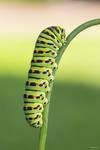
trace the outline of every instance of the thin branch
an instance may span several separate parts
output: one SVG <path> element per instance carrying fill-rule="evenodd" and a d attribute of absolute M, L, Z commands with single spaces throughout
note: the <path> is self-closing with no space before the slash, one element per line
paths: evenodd
<path fill-rule="evenodd" d="M 59 56 L 57 56 L 57 61 L 58 63 L 60 59 L 66 49 L 71 42 L 79 33 L 88 28 L 96 25 L 100 25 L 100 18 L 92 20 L 91 20 L 80 25 L 71 32 L 67 37 L 65 43 L 61 48 L 59 51 L 60 51 Z"/>

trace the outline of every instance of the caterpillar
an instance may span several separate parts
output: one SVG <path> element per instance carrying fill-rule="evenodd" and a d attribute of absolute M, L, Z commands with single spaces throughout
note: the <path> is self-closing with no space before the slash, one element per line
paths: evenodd
<path fill-rule="evenodd" d="M 43 30 L 40 34 L 37 39 L 33 53 L 33 58 L 32 56 L 31 65 L 28 74 L 28 80 L 26 81 L 24 97 L 24 107 L 25 117 L 28 122 L 30 126 L 32 126 L 36 128 L 42 127 L 43 123 L 43 121 L 42 114 L 48 102 L 47 96 L 51 89 L 51 83 L 53 82 L 54 78 L 54 72 L 57 68 L 57 66 L 56 59 L 60 49 L 64 43 L 65 41 L 65 30 L 62 28 L 58 26 L 52 26 Z"/>

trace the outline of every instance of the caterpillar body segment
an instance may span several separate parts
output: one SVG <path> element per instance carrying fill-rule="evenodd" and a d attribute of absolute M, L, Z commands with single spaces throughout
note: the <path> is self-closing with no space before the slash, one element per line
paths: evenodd
<path fill-rule="evenodd" d="M 44 67 L 31 67 L 29 71 L 29 77 L 33 77 L 38 78 L 45 79 L 49 81 L 53 81 L 54 80 L 54 76 L 52 74 L 52 69 Z"/>
<path fill-rule="evenodd" d="M 36 91 L 49 92 L 50 91 L 49 82 L 46 80 L 41 79 L 29 78 L 26 83 L 26 90 Z"/>
<path fill-rule="evenodd" d="M 48 29 L 52 31 L 50 32 L 53 32 L 61 43 L 63 44 L 65 41 L 65 33 L 64 29 L 60 28 L 62 27 L 56 26 L 58 27 L 53 26 L 48 28 Z"/>
<path fill-rule="evenodd" d="M 24 105 L 24 109 L 26 112 L 27 113 L 39 113 L 43 112 L 43 108 L 44 109 L 42 104 L 40 103 L 31 103 L 33 104 L 29 103 L 25 103 Z"/>
<path fill-rule="evenodd" d="M 49 57 L 56 58 L 57 56 L 57 52 L 49 48 L 39 48 L 35 47 L 37 48 L 35 49 L 33 54 L 35 58 L 36 57 L 38 56 L 39 57 L 44 57 L 45 54 L 45 57 Z"/>
<path fill-rule="evenodd" d="M 27 91 L 26 89 L 24 96 L 24 103 L 40 103 L 44 105 L 45 105 L 49 102 L 48 101 L 46 97 L 46 94 L 44 92 L 38 91 Z"/>
<path fill-rule="evenodd" d="M 26 119 L 30 125 L 31 126 L 38 128 L 38 127 L 42 127 L 43 122 L 42 119 L 42 113 L 34 113 L 26 115 Z"/>
<path fill-rule="evenodd" d="M 56 63 L 54 58 L 48 57 L 33 57 L 32 62 L 31 60 L 31 65 L 34 66 L 41 67 L 45 67 L 53 69 L 56 69 L 57 67 L 57 63 Z"/>
<path fill-rule="evenodd" d="M 56 50 L 54 49 L 59 50 L 59 49 L 55 44 L 51 45 L 53 44 L 50 45 L 49 43 L 41 42 L 43 43 L 38 42 L 36 45 L 36 47 L 38 47 L 49 48 L 54 50 Z M 43 44 L 44 43 L 46 44 Z"/>
<path fill-rule="evenodd" d="M 54 41 L 56 40 L 51 40 L 51 37 L 47 35 L 43 34 L 42 33 L 40 37 L 39 37 L 37 42 L 40 44 L 44 44 L 42 43 L 49 45 L 50 45 L 51 49 L 53 45 L 53 47 L 56 46 L 57 48 L 58 51 L 59 49 L 62 45 L 62 44 L 58 42 L 58 43 Z M 41 43 L 41 41 L 42 41 L 42 42 Z"/>
<path fill-rule="evenodd" d="M 41 37 L 43 37 L 52 41 L 56 46 L 60 48 L 62 45 L 62 44 L 53 32 L 50 32 L 52 31 L 48 29 L 44 31 L 41 35 Z M 56 49 L 55 48 L 55 50 L 56 50 Z"/>

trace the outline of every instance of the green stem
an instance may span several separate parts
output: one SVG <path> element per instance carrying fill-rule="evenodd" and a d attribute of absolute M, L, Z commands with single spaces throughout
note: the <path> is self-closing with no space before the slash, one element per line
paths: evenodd
<path fill-rule="evenodd" d="M 100 18 L 92 20 L 91 20 L 80 25 L 71 32 L 67 37 L 65 43 L 61 48 L 59 51 L 60 51 L 59 56 L 57 56 L 57 61 L 58 63 L 60 59 L 66 49 L 70 43 L 79 33 L 88 28 L 96 25 L 100 25 Z"/>
<path fill-rule="evenodd" d="M 61 58 L 62 55 L 70 43 L 74 38 L 75 37 L 82 31 L 90 27 L 95 25 L 99 25 L 100 23 L 100 19 L 95 19 L 84 23 L 73 30 L 67 37 L 65 43 L 61 48 L 59 51 L 60 52 L 57 57 L 56 61 L 59 65 L 59 62 Z M 44 111 L 43 116 L 43 123 L 44 121 L 42 128 L 40 130 L 39 147 L 39 150 L 45 150 L 46 141 L 47 133 L 48 122 L 49 108 L 50 103 L 51 91 L 48 95 L 48 97 L 47 97 L 49 102 Z M 52 89 L 53 84 L 52 82 L 51 89 Z"/>
<path fill-rule="evenodd" d="M 47 134 L 48 120 L 49 111 L 49 107 L 50 103 L 49 103 L 48 103 L 43 113 L 43 125 L 41 129 L 40 130 L 40 135 L 39 140 L 40 138 L 39 143 L 39 150 L 45 150 L 45 147 Z M 51 90 L 48 95 L 48 101 L 50 102 Z M 52 83 L 52 85 L 53 85 L 53 84 Z"/>

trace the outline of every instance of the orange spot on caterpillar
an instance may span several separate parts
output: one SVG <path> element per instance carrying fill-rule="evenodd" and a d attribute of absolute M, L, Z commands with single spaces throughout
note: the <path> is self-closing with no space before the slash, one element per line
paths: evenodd
<path fill-rule="evenodd" d="M 45 62 L 45 60 L 42 60 L 42 62 Z"/>
<path fill-rule="evenodd" d="M 41 52 L 45 53 L 47 51 L 44 50 Z"/>
<path fill-rule="evenodd" d="M 37 60 L 34 60 L 34 62 L 37 62 Z"/>
<path fill-rule="evenodd" d="M 36 97 L 32 95 L 33 99 Z"/>
<path fill-rule="evenodd" d="M 34 50 L 34 53 L 37 53 L 38 51 L 39 50 Z"/>

